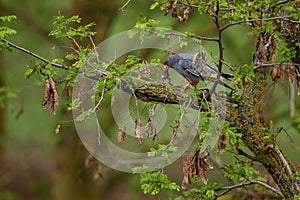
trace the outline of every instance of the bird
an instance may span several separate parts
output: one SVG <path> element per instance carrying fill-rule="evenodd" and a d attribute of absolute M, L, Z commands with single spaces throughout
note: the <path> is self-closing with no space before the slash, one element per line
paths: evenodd
<path fill-rule="evenodd" d="M 205 60 L 205 53 L 200 51 L 195 55 L 185 53 L 175 54 L 171 55 L 166 58 L 163 63 L 165 67 L 169 67 L 174 69 L 175 70 L 185 78 L 187 79 L 188 83 L 187 85 L 183 86 L 184 89 L 188 88 L 191 85 L 195 87 L 198 85 L 199 81 L 210 80 L 214 78 L 216 80 L 218 74 L 220 74 L 220 78 L 223 79 L 228 79 L 232 78 L 232 75 L 224 73 L 220 73 L 215 69 L 208 65 Z M 220 81 L 220 84 L 222 84 L 226 87 L 232 89 L 231 87 Z"/>
<path fill-rule="evenodd" d="M 197 86 L 197 85 L 200 80 L 204 80 L 203 78 L 197 69 L 195 65 L 193 65 L 190 55 L 191 55 L 193 59 L 193 55 L 189 54 L 175 54 L 167 57 L 163 63 L 166 68 L 169 67 L 173 68 L 175 70 L 185 78 L 187 79 L 189 84 L 186 86 L 183 87 L 186 88 L 190 85 Z"/>

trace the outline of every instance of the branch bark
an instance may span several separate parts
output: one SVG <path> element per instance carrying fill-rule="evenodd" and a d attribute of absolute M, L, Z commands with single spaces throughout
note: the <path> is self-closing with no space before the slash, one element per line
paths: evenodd
<path fill-rule="evenodd" d="M 69 69 L 61 64 L 56 63 L 52 62 L 49 60 L 41 56 L 30 51 L 29 50 L 19 46 L 5 39 L 3 39 L 0 41 L 5 43 L 10 47 L 12 47 L 21 51 L 25 53 L 42 61 L 55 67 L 67 70 Z"/>
<path fill-rule="evenodd" d="M 247 85 L 244 90 L 237 112 L 237 121 L 230 120 L 232 125 L 234 125 L 243 135 L 243 141 L 254 154 L 259 161 L 259 162 L 263 164 L 278 185 L 285 198 L 289 199 L 293 199 L 295 194 L 300 194 L 299 186 L 293 175 L 296 171 L 295 167 L 290 163 L 280 148 L 275 148 L 276 144 L 275 139 L 270 130 L 263 124 L 263 120 L 259 120 L 259 111 L 267 83 L 267 76 L 269 73 L 270 68 L 262 67 L 256 70 L 256 75 Z M 256 50 L 253 59 L 253 63 L 269 63 L 275 48 L 273 40 L 273 34 L 269 32 L 259 34 Z"/>

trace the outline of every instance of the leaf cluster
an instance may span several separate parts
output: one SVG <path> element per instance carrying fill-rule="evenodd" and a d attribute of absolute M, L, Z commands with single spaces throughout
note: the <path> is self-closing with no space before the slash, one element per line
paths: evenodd
<path fill-rule="evenodd" d="M 168 178 L 166 174 L 159 172 L 145 172 L 147 173 L 142 173 L 140 176 L 140 180 L 141 188 L 145 194 L 149 194 L 154 195 L 158 194 L 162 189 L 172 190 L 179 191 L 179 187 L 175 182 L 171 182 Z"/>
<path fill-rule="evenodd" d="M 16 34 L 16 31 L 14 29 L 4 26 L 1 25 L 0 28 L 0 48 L 5 47 L 7 47 L 7 45 L 5 41 L 2 40 L 6 38 L 9 36 Z M 18 18 L 14 15 L 10 15 L 6 16 L 0 16 L 0 23 L 2 24 L 6 22 L 10 22 L 14 19 L 16 19 Z"/>
<path fill-rule="evenodd" d="M 49 33 L 49 37 L 50 36 L 57 38 L 65 37 L 70 38 L 78 37 L 82 40 L 89 36 L 92 36 L 96 34 L 96 32 L 91 31 L 91 28 L 96 24 L 93 22 L 83 26 L 79 24 L 81 24 L 82 20 L 78 15 L 74 15 L 69 18 L 67 18 L 64 16 L 59 12 L 57 16 L 54 17 L 54 24 L 53 22 L 54 29 Z M 77 28 L 73 26 L 78 26 Z"/>
<path fill-rule="evenodd" d="M 216 195 L 216 190 L 222 186 L 222 184 L 214 183 L 208 181 L 207 184 L 203 184 L 201 181 L 197 180 L 192 180 L 193 183 L 199 186 L 188 190 L 183 192 L 183 196 L 194 200 L 201 199 L 206 200 L 210 200 L 215 199 Z"/>
<path fill-rule="evenodd" d="M 177 151 L 177 147 L 170 144 L 168 145 L 159 144 L 157 149 L 154 148 L 150 148 L 150 151 L 146 154 L 151 157 L 158 156 L 160 156 L 168 161 L 166 162 L 169 163 L 170 163 L 171 157 L 170 159 L 170 154 L 171 154 Z"/>

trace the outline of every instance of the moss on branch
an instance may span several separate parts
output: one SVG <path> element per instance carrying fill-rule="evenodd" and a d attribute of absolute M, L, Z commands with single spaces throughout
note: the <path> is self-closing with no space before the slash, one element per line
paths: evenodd
<path fill-rule="evenodd" d="M 269 69 L 265 67 L 258 67 L 255 76 L 252 80 L 247 83 L 244 92 L 238 102 L 238 107 L 233 107 L 228 103 L 226 110 L 226 120 L 242 134 L 242 140 L 252 152 L 255 156 L 257 161 L 263 164 L 280 188 L 285 198 L 290 199 L 294 198 L 294 194 L 299 194 L 299 188 L 298 183 L 293 175 L 296 171 L 295 167 L 289 162 L 287 158 L 275 142 L 275 139 L 270 130 L 265 124 L 259 113 L 262 99 L 264 94 L 267 82 L 267 76 L 269 73 Z M 167 104 L 180 104 L 183 102 L 188 102 L 192 96 L 179 87 L 174 87 L 169 85 L 133 78 L 131 80 L 121 81 L 120 88 L 124 91 L 130 93 L 134 92 L 136 97 L 144 101 L 152 101 Z M 256 51 L 253 58 L 253 63 L 268 63 L 271 59 L 272 53 L 274 49 L 273 40 L 273 34 L 270 32 L 259 34 Z M 198 99 L 193 98 L 191 104 L 193 108 L 198 109 L 203 97 L 197 96 Z"/>

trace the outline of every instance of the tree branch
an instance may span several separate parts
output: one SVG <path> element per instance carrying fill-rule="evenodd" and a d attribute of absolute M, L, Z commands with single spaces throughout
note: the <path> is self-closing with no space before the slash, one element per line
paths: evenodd
<path fill-rule="evenodd" d="M 119 85 L 119 89 L 130 94 L 134 93 L 134 94 L 138 99 L 149 102 L 157 102 L 165 104 L 179 104 L 190 103 L 190 107 L 194 109 L 201 110 L 207 110 L 208 108 L 201 107 L 201 101 L 205 99 L 200 98 L 200 97 L 196 99 L 192 97 L 192 102 L 191 99 L 192 95 L 185 91 L 179 86 L 167 86 L 162 83 L 146 81 L 147 80 L 139 79 L 134 77 L 130 77 L 130 79 L 125 80 L 121 79 Z"/>
<path fill-rule="evenodd" d="M 220 30 L 223 31 L 228 28 L 232 26 L 241 24 L 245 23 L 249 23 L 259 21 L 264 21 L 281 20 L 287 21 L 297 24 L 299 24 L 300 22 L 289 19 L 287 19 L 291 17 L 285 16 L 280 16 L 278 17 L 265 18 L 257 19 L 250 19 L 242 20 L 230 23 L 222 27 Z"/>
<path fill-rule="evenodd" d="M 248 182 L 237 184 L 231 186 L 227 186 L 217 189 L 220 190 L 226 190 L 216 195 L 216 197 L 219 197 L 225 194 L 234 189 L 242 187 L 251 185 L 256 184 L 260 185 L 268 189 L 269 190 L 270 190 L 278 195 L 282 196 L 282 195 L 277 189 L 272 187 L 266 183 L 256 180 L 249 180 Z"/>
<path fill-rule="evenodd" d="M 257 158 L 259 162 L 263 164 L 278 185 L 283 194 L 286 199 L 292 199 L 295 194 L 298 194 L 298 188 L 295 184 L 294 177 L 290 175 L 296 173 L 296 169 L 287 159 L 283 160 L 278 152 L 274 151 L 270 151 L 269 146 L 275 146 L 275 140 L 269 128 L 265 127 L 263 123 L 258 117 L 261 101 L 264 95 L 267 84 L 267 77 L 269 74 L 269 68 L 263 67 L 256 70 L 256 75 L 246 85 L 237 110 L 237 115 L 233 118 L 227 118 L 230 120 L 230 124 L 236 127 L 242 134 L 242 140 Z M 273 33 L 269 32 L 261 33 L 258 38 L 257 47 L 256 51 L 253 57 L 253 63 L 268 63 L 272 58 L 275 47 L 273 40 Z M 291 172 L 283 170 L 288 168 Z"/>
<path fill-rule="evenodd" d="M 269 145 L 276 146 L 274 137 L 270 131 L 260 120 L 258 116 L 261 100 L 263 97 L 269 74 L 269 68 L 265 67 L 257 68 L 255 77 L 250 81 L 246 85 L 242 96 L 239 100 L 237 107 L 232 107 L 230 104 L 226 105 L 226 120 L 242 134 L 242 140 L 253 153 L 258 161 L 263 164 L 278 185 L 284 197 L 290 200 L 296 194 L 298 194 L 299 186 L 292 175 L 296 173 L 296 169 L 287 159 L 280 149 L 271 151 L 268 147 Z M 166 103 L 177 104 L 181 102 L 189 102 L 190 96 L 181 89 L 175 87 L 171 88 L 170 87 L 160 83 L 153 83 L 145 80 L 144 83 L 139 82 L 137 85 L 142 85 L 134 89 L 136 97 L 145 101 L 154 101 L 162 103 Z M 253 63 L 267 63 L 271 60 L 275 46 L 273 40 L 273 35 L 270 31 L 266 33 L 261 33 L 258 38 L 257 48 L 253 58 Z M 120 85 L 122 90 L 132 93 L 132 84 L 128 83 L 134 83 L 138 80 L 131 80 Z M 192 107 L 196 109 L 199 107 L 200 96 L 199 100 L 193 99 Z"/>
<path fill-rule="evenodd" d="M 61 64 L 56 63 L 52 62 L 51 61 L 46 59 L 46 58 L 40 56 L 28 50 L 13 43 L 5 39 L 0 40 L 5 43 L 9 46 L 19 50 L 38 59 L 42 61 L 55 67 L 63 69 L 68 70 L 68 68 Z"/>
<path fill-rule="evenodd" d="M 190 37 L 195 38 L 200 40 L 211 41 L 216 41 L 216 43 L 219 39 L 218 38 L 214 38 L 202 36 L 195 35 L 189 36 L 185 34 L 176 33 L 172 32 L 168 32 L 164 34 L 168 35 L 172 35 L 182 37 Z"/>
<path fill-rule="evenodd" d="M 128 0 L 119 10 L 122 10 L 120 11 L 125 12 L 126 10 L 125 9 L 131 1 L 132 0 Z"/>

